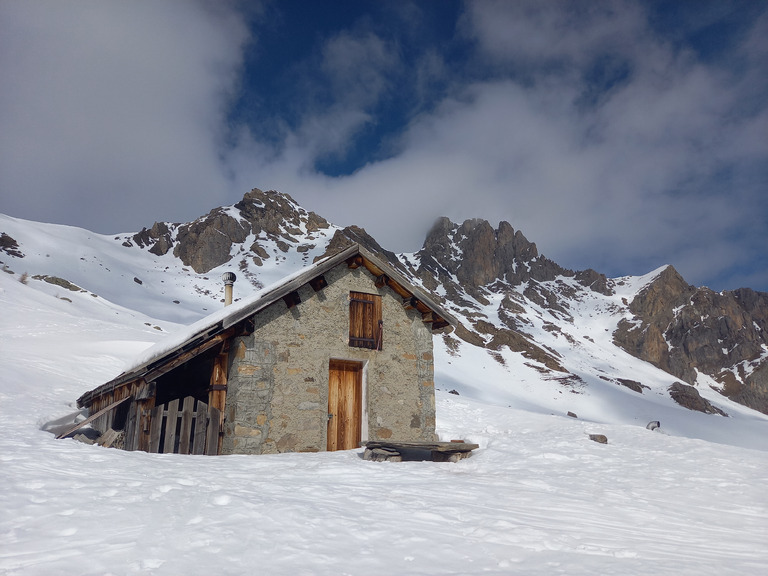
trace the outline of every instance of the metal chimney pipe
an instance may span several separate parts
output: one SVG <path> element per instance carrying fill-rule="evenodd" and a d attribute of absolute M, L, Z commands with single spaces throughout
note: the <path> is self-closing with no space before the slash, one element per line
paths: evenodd
<path fill-rule="evenodd" d="M 236 275 L 232 272 L 226 272 L 222 275 L 222 279 L 225 285 L 225 294 L 224 303 L 225 307 L 231 305 L 233 301 L 233 285 L 236 280 Z"/>

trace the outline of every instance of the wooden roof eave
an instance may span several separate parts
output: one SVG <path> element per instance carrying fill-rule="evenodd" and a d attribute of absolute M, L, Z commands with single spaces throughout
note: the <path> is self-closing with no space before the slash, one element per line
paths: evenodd
<path fill-rule="evenodd" d="M 423 316 L 432 312 L 432 331 L 438 331 L 448 326 L 457 327 L 458 321 L 431 298 L 414 286 L 390 266 L 382 262 L 375 256 L 362 247 L 358 247 L 359 251 L 364 260 L 364 265 L 369 272 L 377 278 L 383 275 L 387 277 L 387 285 L 403 298 L 415 298 L 417 302 L 416 307 Z"/>
<path fill-rule="evenodd" d="M 305 285 L 313 281 L 338 265 L 358 256 L 362 257 L 364 267 L 376 278 L 384 274 L 388 279 L 387 285 L 394 291 L 404 298 L 414 297 L 423 304 L 424 309 L 419 309 L 424 314 L 431 311 L 435 317 L 436 325 L 432 328 L 436 330 L 449 325 L 456 327 L 458 321 L 429 297 L 415 287 L 391 267 L 380 260 L 360 245 L 354 244 L 330 257 L 319 262 L 285 283 L 280 285 L 230 316 L 223 320 L 223 326 L 227 328 L 244 320 L 275 302 L 298 290 Z"/>
<path fill-rule="evenodd" d="M 232 326 L 244 320 L 275 302 L 296 291 L 328 271 L 357 253 L 357 246 L 354 245 L 314 265 L 285 283 L 264 294 L 249 305 L 239 310 L 234 314 L 224 319 L 223 323 L 225 328 Z"/>
<path fill-rule="evenodd" d="M 140 380 L 153 381 L 194 357 L 207 351 L 224 342 L 234 334 L 235 329 L 223 330 L 219 322 L 212 331 L 210 328 L 200 333 L 180 346 L 151 361 L 128 372 L 124 372 L 112 380 L 82 395 L 76 402 L 79 407 L 89 405 L 97 398 Z"/>

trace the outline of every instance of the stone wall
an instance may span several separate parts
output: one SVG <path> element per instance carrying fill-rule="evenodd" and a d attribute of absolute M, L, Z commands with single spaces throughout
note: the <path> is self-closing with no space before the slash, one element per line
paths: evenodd
<path fill-rule="evenodd" d="M 281 300 L 261 311 L 255 318 L 255 331 L 249 336 L 235 339 L 231 347 L 223 454 L 242 453 L 255 454 L 300 451 L 324 451 L 327 444 L 328 375 L 330 359 L 354 360 L 364 363 L 363 394 L 363 440 L 435 440 L 435 413 L 432 336 L 429 324 L 424 324 L 420 312 L 403 309 L 401 297 L 388 288 L 376 288 L 373 277 L 362 267 L 352 270 L 343 264 L 324 274 L 329 285 L 316 294 L 309 285 L 299 290 L 301 303 L 289 310 Z M 381 295 L 384 326 L 383 349 L 379 351 L 349 347 L 349 291 L 357 291 Z"/>

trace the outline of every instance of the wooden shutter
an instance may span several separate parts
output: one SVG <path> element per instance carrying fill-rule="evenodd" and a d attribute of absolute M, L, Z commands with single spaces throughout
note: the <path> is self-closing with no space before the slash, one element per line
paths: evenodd
<path fill-rule="evenodd" d="M 381 350 L 382 346 L 382 311 L 381 296 L 357 292 L 350 292 L 350 317 L 349 346 Z"/>

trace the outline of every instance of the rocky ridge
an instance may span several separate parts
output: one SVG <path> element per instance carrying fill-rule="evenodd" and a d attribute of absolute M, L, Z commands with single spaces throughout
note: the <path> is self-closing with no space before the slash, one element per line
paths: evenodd
<path fill-rule="evenodd" d="M 221 207 L 213 209 L 206 215 L 190 223 L 180 224 L 158 222 L 125 240 L 123 244 L 128 247 L 135 245 L 161 257 L 172 250 L 174 255 L 198 273 L 203 274 L 235 258 L 251 259 L 256 266 L 261 266 L 264 261 L 274 256 L 265 248 L 266 240 L 275 245 L 284 253 L 293 248 L 299 252 L 306 252 L 315 247 L 314 243 L 333 227 L 324 219 L 313 212 L 307 212 L 287 194 L 253 189 L 232 207 Z"/>
<path fill-rule="evenodd" d="M 695 384 L 699 373 L 710 375 L 722 385 L 722 393 L 735 401 L 768 414 L 768 294 L 745 288 L 717 293 L 705 287 L 698 288 L 688 284 L 671 265 L 663 271 L 627 305 L 634 318 L 620 321 L 614 336 L 615 343 L 638 358 L 643 359 L 690 384 Z"/>
<path fill-rule="evenodd" d="M 454 336 L 476 346 L 482 346 L 493 352 L 506 348 L 521 354 L 564 383 L 577 384 L 581 378 L 563 367 L 563 355 L 535 340 L 528 331 L 532 308 L 547 311 L 540 319 L 547 330 L 558 332 L 558 322 L 574 323 L 571 308 L 581 300 L 584 291 L 611 296 L 618 282 L 592 270 L 574 271 L 564 268 L 539 254 L 536 245 L 505 221 L 495 229 L 486 221 L 474 219 L 458 224 L 441 217 L 429 232 L 421 250 L 411 255 L 401 255 L 397 261 L 407 274 L 439 297 L 463 322 Z M 614 343 L 634 356 L 650 363 L 687 383 L 675 383 L 670 388 L 671 397 L 686 407 L 707 413 L 725 415 L 723 411 L 699 397 L 695 387 L 698 374 L 707 374 L 723 386 L 717 390 L 734 401 L 768 414 L 768 295 L 747 288 L 719 293 L 687 284 L 672 266 L 668 266 L 630 302 L 623 301 L 625 317 L 620 319 L 613 335 Z M 333 244 L 344 245 L 340 238 L 361 243 L 391 260 L 394 255 L 385 251 L 363 229 L 347 229 L 337 231 Z M 642 393 L 643 383 L 617 377 L 616 383 Z M 488 311 L 488 305 L 500 295 L 501 300 L 491 315 Z"/>
<path fill-rule="evenodd" d="M 361 227 L 337 227 L 315 213 L 306 211 L 285 193 L 254 189 L 233 206 L 217 208 L 193 222 L 182 224 L 157 222 L 137 233 L 113 238 L 128 249 L 146 251 L 177 270 L 176 260 L 193 269 L 202 280 L 213 283 L 203 274 L 235 268 L 258 289 L 268 267 L 281 276 L 293 271 L 290 266 L 305 265 L 356 241 L 388 261 L 415 283 L 423 286 L 461 321 L 454 333 L 442 335 L 447 350 L 456 350 L 463 344 L 481 348 L 502 365 L 516 353 L 526 368 L 579 394 L 596 377 L 640 394 L 649 393 L 640 376 L 594 366 L 586 368 L 571 363 L 572 350 L 603 346 L 590 326 L 580 326 L 594 314 L 604 315 L 611 332 L 608 343 L 671 374 L 668 395 L 686 407 L 714 414 L 725 412 L 696 398 L 696 390 L 714 381 L 717 391 L 740 403 L 768 414 L 768 295 L 748 289 L 717 293 L 690 285 L 670 266 L 659 271 L 638 291 L 626 291 L 625 279 L 610 279 L 593 270 L 571 271 L 540 254 L 536 245 L 505 221 L 495 228 L 485 220 L 472 219 L 459 224 L 443 217 L 437 220 L 417 253 L 397 255 L 385 249 Z M 22 246 L 4 232 L 0 246 L 6 258 L 23 258 Z M 218 297 L 205 286 L 194 288 L 208 297 Z M 283 273 L 273 267 L 282 262 L 291 264 Z"/>

